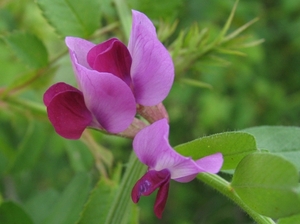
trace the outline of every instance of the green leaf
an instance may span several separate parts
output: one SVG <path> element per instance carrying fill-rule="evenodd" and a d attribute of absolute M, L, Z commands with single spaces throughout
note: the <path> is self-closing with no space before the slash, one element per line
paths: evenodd
<path fill-rule="evenodd" d="M 300 214 L 292 216 L 285 218 L 279 219 L 277 224 L 293 224 L 300 223 Z"/>
<path fill-rule="evenodd" d="M 80 141 L 64 141 L 66 148 L 67 153 L 72 167 L 75 172 L 82 172 L 90 170 L 93 164 L 94 160 L 92 155 L 88 148 Z"/>
<path fill-rule="evenodd" d="M 127 1 L 119 0 L 113 0 L 113 1 L 116 6 L 117 11 L 123 28 L 123 30 L 127 40 L 129 40 L 131 30 L 132 18 L 130 10 L 126 2 Z"/>
<path fill-rule="evenodd" d="M 51 211 L 51 209 L 55 204 L 55 202 L 59 200 L 59 196 L 60 196 L 58 192 L 52 189 L 50 189 L 45 191 L 37 193 L 37 194 L 32 197 L 25 203 L 25 207 L 26 211 L 30 214 L 33 219 L 35 223 L 43 223 L 43 221 L 48 215 L 49 211 Z"/>
<path fill-rule="evenodd" d="M 298 172 L 295 166 L 287 160 L 281 157 L 267 153 L 254 153 L 247 156 L 240 162 L 235 171 L 231 185 L 245 203 L 254 210 L 261 214 L 275 219 L 292 215 L 300 212 L 300 204 L 298 180 L 299 180 Z"/>
<path fill-rule="evenodd" d="M 3 202 L 0 207 L 0 223 L 3 224 L 16 224 L 20 223 L 25 224 L 33 224 L 33 222 L 27 213 L 17 204 L 13 202 L 9 201 L 5 202 Z"/>
<path fill-rule="evenodd" d="M 11 172 L 15 173 L 30 169 L 38 160 L 39 156 L 44 149 L 45 143 L 47 142 L 47 138 L 49 135 L 44 131 L 46 130 L 44 125 L 40 123 L 31 121 L 33 122 L 29 122 L 29 124 L 26 132 L 23 139 L 18 148 L 18 152 L 12 164 L 11 165 Z"/>
<path fill-rule="evenodd" d="M 56 30 L 60 35 L 65 36 L 74 36 L 86 38 L 90 36 L 100 25 L 100 5 L 101 1 L 95 0 L 88 0 L 84 1 L 80 0 L 37 0 L 37 2 L 47 20 Z"/>
<path fill-rule="evenodd" d="M 42 68 L 43 67 L 47 65 L 48 61 L 48 54 L 46 48 L 41 40 L 40 40 L 34 35 L 29 33 L 19 32 L 15 32 L 8 35 L 3 37 L 3 38 L 7 44 L 15 54 L 16 56 L 30 67 L 34 69 Z"/>
<path fill-rule="evenodd" d="M 105 223 L 106 218 L 114 197 L 116 193 L 117 187 L 118 185 L 114 182 L 111 181 L 107 179 L 101 178 L 94 190 L 93 190 L 85 207 L 81 215 L 80 222 L 79 220 L 78 224 L 94 224 Z"/>
<path fill-rule="evenodd" d="M 224 159 L 224 163 L 222 167 L 222 170 L 234 169 L 241 160 L 247 155 L 252 152 L 256 151 L 256 145 L 255 140 L 253 136 L 249 134 L 240 132 L 227 132 L 200 138 L 184 144 L 176 146 L 175 149 L 176 151 L 185 156 L 190 156 L 194 159 L 198 159 L 218 152 L 222 152 Z"/>
<path fill-rule="evenodd" d="M 275 154 L 281 155 L 287 159 L 295 165 L 300 172 L 300 128 L 298 127 L 271 126 L 262 126 L 260 127 L 249 128 L 241 131 L 252 134 L 255 138 L 257 143 L 257 147 L 262 150 L 267 150 Z"/>
<path fill-rule="evenodd" d="M 52 211 L 48 215 L 44 222 L 42 223 L 46 224 L 73 224 L 79 219 L 80 213 L 87 198 L 90 187 L 90 178 L 85 174 L 81 173 L 76 175 L 64 191 L 59 200 L 53 207 Z"/>

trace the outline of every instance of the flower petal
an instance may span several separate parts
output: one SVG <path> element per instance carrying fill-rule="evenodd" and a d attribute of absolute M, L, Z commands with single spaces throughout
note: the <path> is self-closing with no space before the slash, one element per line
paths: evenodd
<path fill-rule="evenodd" d="M 146 127 L 137 133 L 133 141 L 133 148 L 136 154 L 140 161 L 148 166 L 148 167 L 153 168 L 155 167 L 159 159 L 159 156 L 164 152 L 172 149 L 168 142 L 168 134 L 169 128 L 166 119 L 162 119 Z"/>
<path fill-rule="evenodd" d="M 195 161 L 199 167 L 200 167 L 205 171 L 203 172 L 214 173 L 218 173 L 220 170 L 223 164 L 223 155 L 220 153 L 217 153 L 207 156 Z"/>
<path fill-rule="evenodd" d="M 83 95 L 80 91 L 73 87 L 64 83 L 59 83 L 52 86 L 48 89 L 44 95 L 44 102 L 47 107 L 47 111 L 49 119 L 53 125 L 57 133 L 63 137 L 70 139 L 78 139 L 86 127 L 91 124 L 92 120 L 92 116 L 90 111 L 86 107 L 84 102 Z"/>
<path fill-rule="evenodd" d="M 157 195 L 155 201 L 154 209 L 155 215 L 159 218 L 161 218 L 165 207 L 168 195 L 169 190 L 170 178 L 168 180 L 162 183 L 157 193 Z"/>
<path fill-rule="evenodd" d="M 171 56 L 167 50 L 157 38 L 155 28 L 149 18 L 142 13 L 132 10 L 133 20 L 131 33 L 128 48 L 132 58 L 131 75 L 134 88 L 134 92 L 137 103 L 146 106 L 153 106 L 163 101 L 170 91 L 174 78 L 174 67 Z"/>
<path fill-rule="evenodd" d="M 166 169 L 159 171 L 151 170 L 146 173 L 142 178 L 137 181 L 132 190 L 131 196 L 134 203 L 138 202 L 141 196 L 147 196 L 154 192 L 155 190 L 159 188 L 156 198 L 154 208 L 155 213 L 158 218 L 161 218 L 163 210 L 164 210 L 168 195 L 170 178 L 170 172 Z"/>
<path fill-rule="evenodd" d="M 198 166 L 198 169 L 202 172 L 213 173 L 211 174 L 217 173 L 219 172 L 223 164 L 223 155 L 220 153 L 217 153 L 207 156 L 195 161 Z M 180 178 L 173 178 L 178 182 L 188 182 L 192 180 L 197 176 L 199 172 L 196 173 L 188 176 L 178 177 Z M 181 166 L 183 165 L 184 167 L 184 164 L 181 164 Z"/>
<path fill-rule="evenodd" d="M 81 90 L 83 93 L 85 103 L 87 107 L 92 113 L 101 126 L 109 132 L 114 133 L 118 133 L 124 131 L 130 125 L 134 118 L 136 111 L 136 106 L 134 97 L 130 88 L 122 80 L 115 76 L 109 73 L 100 73 L 94 70 L 90 70 L 84 67 L 77 63 L 75 59 L 73 64 L 74 70 L 77 75 L 77 80 Z"/>
<path fill-rule="evenodd" d="M 71 57 L 71 60 L 75 60 L 73 59 L 76 58 L 77 62 L 78 63 L 87 68 L 91 68 L 88 63 L 87 60 L 87 55 L 90 50 L 95 46 L 95 44 L 84 39 L 83 39 L 76 37 L 66 37 L 65 40 L 65 42 L 70 51 L 70 55 L 74 54 L 76 57 Z"/>
<path fill-rule="evenodd" d="M 52 100 L 57 94 L 68 91 L 77 91 L 77 89 L 72 86 L 69 85 L 63 82 L 60 82 L 53 85 L 45 92 L 43 97 L 43 101 L 46 107 L 47 106 L 48 106 Z"/>
<path fill-rule="evenodd" d="M 100 72 L 106 72 L 115 75 L 120 78 L 127 83 L 129 87 L 131 82 L 130 71 L 131 63 L 132 61 L 131 56 L 126 46 L 115 37 L 95 46 L 89 51 L 87 56 L 87 60 L 91 68 Z"/>
<path fill-rule="evenodd" d="M 133 147 L 136 154 L 140 161 L 147 165 L 149 168 L 149 170 L 158 170 L 168 169 L 171 173 L 171 179 L 181 182 L 186 182 L 192 180 L 198 173 L 203 172 L 208 172 L 213 171 L 213 173 L 218 172 L 223 163 L 223 159 L 221 154 L 219 153 L 203 158 L 199 160 L 195 161 L 188 157 L 185 157 L 176 152 L 169 144 L 168 139 L 169 130 L 169 126 L 166 119 L 161 119 L 140 131 L 136 136 L 133 142 Z"/>

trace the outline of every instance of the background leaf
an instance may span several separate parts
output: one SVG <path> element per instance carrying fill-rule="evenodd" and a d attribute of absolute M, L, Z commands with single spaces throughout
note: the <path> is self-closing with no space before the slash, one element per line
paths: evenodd
<path fill-rule="evenodd" d="M 254 153 L 247 156 L 239 163 L 233 176 L 232 186 L 237 193 L 242 199 L 247 204 L 254 210 L 261 214 L 275 219 L 292 215 L 300 212 L 300 201 L 298 180 L 299 180 L 298 172 L 295 166 L 287 160 L 281 157 L 267 153 Z"/>
<path fill-rule="evenodd" d="M 117 184 L 113 182 L 103 178 L 101 178 L 97 185 L 91 194 L 87 203 L 82 213 L 80 220 L 77 224 L 94 224 L 105 223 L 109 209 L 110 209 L 110 205 L 112 202 L 117 189 Z"/>
<path fill-rule="evenodd" d="M 89 0 L 85 1 L 79 0 L 38 0 L 37 2 L 42 11 L 44 15 L 49 22 L 56 30 L 60 35 L 65 36 L 74 36 L 86 38 L 90 36 L 100 25 L 100 1 L 96 0 Z"/>
<path fill-rule="evenodd" d="M 13 202 L 9 201 L 5 202 L 3 202 L 0 207 L 0 223 L 3 224 L 16 224 L 20 223 L 25 224 L 33 224 L 33 222 L 27 213 L 17 204 Z"/>
<path fill-rule="evenodd" d="M 21 143 L 19 144 L 17 153 L 15 158 L 11 165 L 11 172 L 15 173 L 20 172 L 26 170 L 28 170 L 34 166 L 47 143 L 47 137 L 49 137 L 46 132 L 46 127 L 40 123 L 33 121 L 32 121 L 28 123 L 28 127 L 23 139 Z M 36 136 L 40 136 L 37 139 Z"/>
<path fill-rule="evenodd" d="M 257 143 L 257 147 L 262 150 L 267 150 L 273 153 L 283 156 L 295 165 L 300 172 L 300 128 L 298 127 L 271 126 L 262 126 L 260 127 L 256 127 L 245 129 L 242 131 L 252 134 L 255 138 Z"/>
<path fill-rule="evenodd" d="M 90 187 L 90 179 L 87 174 L 80 173 L 76 175 L 67 187 L 55 205 L 54 204 L 52 210 L 44 221 L 43 224 L 74 224 L 79 218 L 80 213 L 87 198 Z"/>
<path fill-rule="evenodd" d="M 41 223 L 43 223 L 43 221 L 51 210 L 55 204 L 56 201 L 58 201 L 60 196 L 58 192 L 52 189 L 47 190 L 42 192 L 39 192 L 28 200 L 25 204 L 26 211 L 29 213 L 36 224 Z"/>
<path fill-rule="evenodd" d="M 224 161 L 222 168 L 222 170 L 234 169 L 243 157 L 255 151 L 256 151 L 256 145 L 254 137 L 250 134 L 238 132 L 226 132 L 222 133 L 213 135 L 200 138 L 187 143 L 176 146 L 175 149 L 176 151 L 185 156 L 190 156 L 194 159 L 197 159 L 219 152 L 223 153 Z"/>
<path fill-rule="evenodd" d="M 48 61 L 48 54 L 46 48 L 41 40 L 40 40 L 34 35 L 26 32 L 15 32 L 8 35 L 3 37 L 3 38 L 7 44 L 19 59 L 26 63 L 26 64 L 32 68 L 36 69 L 41 68 L 47 65 Z"/>

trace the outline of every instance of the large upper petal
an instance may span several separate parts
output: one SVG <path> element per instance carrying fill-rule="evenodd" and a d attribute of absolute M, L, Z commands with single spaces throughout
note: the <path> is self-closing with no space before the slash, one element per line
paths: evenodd
<path fill-rule="evenodd" d="M 168 169 L 171 173 L 171 178 L 177 181 L 182 182 L 186 182 L 192 180 L 198 173 L 203 172 L 208 172 L 213 171 L 213 173 L 218 172 L 222 165 L 223 161 L 222 155 L 219 153 L 215 156 L 205 159 L 206 157 L 199 160 L 195 161 L 188 157 L 185 157 L 176 152 L 169 144 L 168 139 L 169 130 L 169 126 L 166 119 L 162 119 L 148 126 L 139 132 L 136 136 L 133 142 L 133 147 L 136 154 L 140 161 L 149 166 L 149 169 L 159 170 Z"/>
<path fill-rule="evenodd" d="M 170 54 L 157 37 L 155 28 L 149 18 L 142 13 L 133 10 L 132 13 L 133 17 L 132 28 L 128 48 L 132 58 L 131 74 L 134 90 L 134 92 L 137 103 L 146 106 L 153 106 L 163 101 L 170 91 L 174 78 L 174 66 Z"/>
<path fill-rule="evenodd" d="M 85 128 L 91 124 L 92 120 L 92 115 L 85 105 L 82 92 L 75 88 L 65 83 L 57 83 L 49 88 L 44 95 L 44 102 L 47 107 L 47 111 L 50 122 L 52 123 L 57 133 L 63 137 L 70 139 L 78 139 L 81 135 Z"/>

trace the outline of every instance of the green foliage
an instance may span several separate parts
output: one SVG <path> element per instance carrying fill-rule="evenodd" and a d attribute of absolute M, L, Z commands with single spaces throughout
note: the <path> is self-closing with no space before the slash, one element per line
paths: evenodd
<path fill-rule="evenodd" d="M 290 126 L 300 126 L 299 62 L 300 54 L 298 1 L 294 0 L 274 2 L 252 1 L 240 1 L 234 5 L 234 1 L 204 1 L 194 0 L 156 1 L 90 0 L 86 1 L 56 0 L 18 1 L 8 0 L 0 2 L 0 65 L 1 69 L 0 92 L 0 223 L 126 223 L 158 223 L 153 214 L 153 197 L 140 202 L 141 210 L 131 202 L 129 195 L 133 184 L 147 169 L 132 158 L 128 164 L 128 156 L 131 151 L 131 141 L 93 132 L 86 135 L 79 141 L 68 141 L 58 136 L 50 125 L 41 96 L 51 84 L 60 81 L 76 84 L 64 41 L 56 36 L 54 30 L 62 37 L 69 35 L 87 38 L 96 43 L 114 36 L 122 39 L 129 38 L 131 23 L 131 8 L 145 12 L 155 24 L 160 39 L 169 50 L 175 63 L 176 79 L 170 94 L 164 103 L 170 116 L 170 140 L 178 152 L 197 159 L 215 152 L 222 152 L 225 160 L 221 176 L 204 174 L 197 177 L 207 185 L 195 181 L 185 185 L 172 182 L 165 214 L 161 222 L 178 224 L 185 223 L 252 223 L 247 216 L 207 186 L 214 188 L 233 200 L 252 217 L 256 216 L 265 223 L 273 223 L 268 218 L 260 216 L 257 212 L 278 219 L 278 224 L 298 223 L 300 210 L 299 200 L 299 128 Z M 289 125 L 283 126 L 245 127 L 267 125 Z M 120 168 L 120 163 L 124 164 L 125 172 Z M 232 132 L 222 131 L 243 130 Z"/>
<path fill-rule="evenodd" d="M 231 185 L 245 203 L 260 214 L 271 217 L 276 219 L 300 213 L 299 177 L 296 167 L 288 161 L 279 156 L 274 155 L 267 153 L 255 153 L 245 157 L 239 164 L 233 176 L 232 184 Z"/>
<path fill-rule="evenodd" d="M 278 224 L 288 224 L 299 223 L 300 221 L 300 213 L 299 215 L 295 215 L 287 218 L 283 218 L 278 220 Z"/>
<path fill-rule="evenodd" d="M 18 149 L 17 154 L 16 154 L 14 159 L 10 165 L 10 172 L 16 173 L 31 169 L 37 162 L 47 141 L 47 135 L 45 131 L 45 126 L 41 125 L 42 124 L 35 122 L 31 122 L 33 123 L 29 123 L 27 131 L 24 137 L 20 143 Z M 39 136 L 38 140 L 35 136 Z M 33 146 L 32 142 L 36 143 Z"/>
<path fill-rule="evenodd" d="M 87 174 L 79 173 L 74 177 L 52 208 L 45 219 L 44 219 L 43 223 L 48 224 L 70 224 L 75 223 L 78 219 L 89 192 L 90 190 L 90 179 Z"/>
<path fill-rule="evenodd" d="M 300 136 L 300 127 L 294 127 L 272 126 L 262 126 L 260 127 L 249 128 L 242 130 L 253 135 L 256 139 L 257 145 L 260 150 L 264 150 L 283 156 L 291 162 L 296 166 L 299 171 L 300 169 L 300 140 L 299 136 Z"/>
<path fill-rule="evenodd" d="M 37 2 L 39 6 L 43 12 L 48 21 L 55 29 L 60 35 L 65 36 L 75 36 L 87 38 L 100 26 L 100 1 L 94 0 L 83 1 L 79 0 L 38 0 Z"/>
<path fill-rule="evenodd" d="M 26 212 L 17 204 L 13 202 L 9 201 L 5 202 L 0 205 L 0 223 L 7 224 L 14 224 L 18 223 L 29 224 L 33 224 L 33 222 Z"/>
<path fill-rule="evenodd" d="M 249 154 L 256 151 L 256 143 L 254 137 L 250 134 L 238 132 L 224 132 L 226 133 L 215 134 L 215 135 L 203 137 L 181 145 L 175 147 L 176 151 L 185 156 L 190 156 L 194 159 L 198 159 L 212 154 L 214 153 L 221 152 L 224 158 L 224 162 L 222 168 L 224 170 L 235 169 L 236 167 L 243 158 L 244 157 Z"/>
<path fill-rule="evenodd" d="M 29 66 L 34 69 L 36 69 L 41 68 L 46 66 L 48 62 L 48 54 L 46 49 L 43 43 L 34 35 L 29 33 L 19 32 L 15 32 L 11 34 L 3 37 L 3 38 L 8 45 L 18 58 L 19 58 Z"/>
<path fill-rule="evenodd" d="M 102 178 L 101 178 L 94 189 L 93 190 L 86 205 L 81 215 L 80 219 L 79 224 L 92 224 L 105 223 L 108 213 L 114 197 L 117 191 L 118 184 L 106 179 Z"/>

